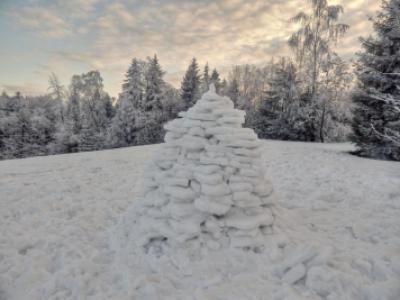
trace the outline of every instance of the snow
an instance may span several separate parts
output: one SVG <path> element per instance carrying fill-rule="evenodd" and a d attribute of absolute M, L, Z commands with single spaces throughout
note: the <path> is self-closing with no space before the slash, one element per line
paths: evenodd
<path fill-rule="evenodd" d="M 133 213 L 125 218 L 136 221 L 132 225 L 128 224 L 128 239 L 133 242 L 140 240 L 140 246 L 148 251 L 155 243 L 158 248 L 160 241 L 171 246 L 175 243 L 192 242 L 201 247 L 219 248 L 230 245 L 249 248 L 263 244 L 262 234 L 267 234 L 271 231 L 261 229 L 273 225 L 274 216 L 263 200 L 271 195 L 258 187 L 262 185 L 269 185 L 262 167 L 261 144 L 252 130 L 242 128 L 245 112 L 233 108 L 233 103 L 229 98 L 218 95 L 213 84 L 207 92 L 179 118 L 166 125 L 166 141 L 149 164 L 145 177 L 150 183 L 145 182 L 142 196 L 131 209 Z M 250 191 L 235 191 L 230 189 L 230 181 L 236 178 L 237 173 L 241 181 L 251 186 Z M 255 154 L 249 156 L 232 154 L 234 148 L 252 148 Z M 185 185 L 171 185 L 166 178 L 184 179 Z M 178 136 L 174 131 L 181 124 L 185 124 L 188 132 Z M 210 232 L 204 224 L 216 218 L 220 219 Z M 260 209 L 255 213 L 248 214 L 248 207 Z M 204 128 L 214 128 L 206 136 Z M 228 128 L 231 133 L 220 134 Z M 219 126 L 220 121 L 229 125 Z M 172 146 L 176 148 L 174 152 L 169 151 Z M 146 236 L 147 242 L 141 238 Z M 251 240 L 257 236 L 257 241 Z M 218 132 L 219 127 L 224 130 Z M 229 118 L 229 122 L 224 121 Z"/>
<path fill-rule="evenodd" d="M 396 300 L 400 298 L 400 163 L 359 158 L 346 153 L 353 146 L 346 144 L 313 144 L 265 141 L 262 148 L 265 171 L 274 188 L 275 202 L 279 204 L 272 211 L 275 217 L 273 230 L 263 237 L 265 247 L 253 251 L 224 247 L 223 241 L 208 240 L 208 248 L 198 248 L 192 245 L 179 248 L 166 247 L 160 240 L 159 247 L 152 247 L 147 255 L 134 246 L 128 237 L 135 221 L 130 218 L 132 204 L 138 200 L 146 162 L 160 149 L 160 145 L 126 148 L 117 150 L 33 158 L 0 162 L 0 299 L 267 299 L 279 300 L 300 299 L 328 299 Z M 207 229 L 218 228 L 220 219 L 215 218 L 206 224 Z M 193 224 L 186 224 L 179 227 L 189 235 Z M 170 186 L 181 186 L 184 182 L 170 180 Z"/>

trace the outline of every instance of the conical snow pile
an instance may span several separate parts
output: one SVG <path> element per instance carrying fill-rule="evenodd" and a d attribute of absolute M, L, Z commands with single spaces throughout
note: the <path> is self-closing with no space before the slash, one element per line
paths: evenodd
<path fill-rule="evenodd" d="M 245 112 L 234 108 L 231 99 L 216 94 L 213 85 L 191 109 L 180 114 L 180 118 L 174 120 L 165 125 L 166 132 L 165 141 L 159 154 L 149 170 L 145 179 L 144 199 L 139 205 L 139 215 L 136 229 L 139 230 L 140 244 L 144 246 L 154 241 L 165 240 L 171 243 L 180 243 L 190 240 L 196 240 L 212 248 L 219 248 L 224 245 L 230 245 L 234 247 L 254 247 L 263 245 L 263 234 L 268 233 L 273 223 L 273 216 L 270 209 L 272 189 L 270 183 L 265 180 L 261 159 L 261 143 L 252 129 L 242 128 Z"/>

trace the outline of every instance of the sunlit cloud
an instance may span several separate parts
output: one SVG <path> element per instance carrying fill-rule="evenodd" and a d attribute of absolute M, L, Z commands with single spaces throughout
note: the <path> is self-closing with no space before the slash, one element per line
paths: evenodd
<path fill-rule="evenodd" d="M 144 59 L 157 53 L 164 69 L 168 71 L 166 79 L 178 87 L 185 70 L 192 57 L 197 57 L 202 65 L 207 63 L 221 71 L 225 77 L 231 65 L 238 64 L 265 64 L 273 57 L 291 54 L 286 42 L 295 27 L 287 21 L 300 10 L 307 10 L 308 1 L 282 0 L 205 0 L 201 1 L 165 0 L 134 1 L 122 0 L 118 1 L 104 0 L 79 0 L 61 1 L 33 0 L 20 7 L 15 7 L 13 16 L 17 25 L 42 38 L 61 40 L 66 47 L 43 49 L 47 54 L 47 63 L 41 63 L 41 72 L 50 69 L 60 73 L 65 81 L 73 74 L 66 74 L 66 70 L 73 72 L 80 72 L 84 69 L 99 69 L 104 76 L 106 87 L 113 95 L 117 95 L 125 72 L 133 56 Z M 367 17 L 380 7 L 375 0 L 356 0 L 352 1 L 334 0 L 331 4 L 342 4 L 346 10 L 341 21 L 350 25 L 351 29 L 335 49 L 349 60 L 359 48 L 359 36 L 367 36 L 371 26 Z"/>
<path fill-rule="evenodd" d="M 19 12 L 15 13 L 15 17 L 18 23 L 22 26 L 34 31 L 38 34 L 43 37 L 54 38 L 62 38 L 72 34 L 72 29 L 69 23 L 65 21 L 62 17 L 56 14 L 50 10 L 43 7 L 23 7 Z"/>

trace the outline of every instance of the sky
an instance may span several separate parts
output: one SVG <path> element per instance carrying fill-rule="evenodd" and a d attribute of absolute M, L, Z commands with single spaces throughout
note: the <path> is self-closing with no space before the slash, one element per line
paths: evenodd
<path fill-rule="evenodd" d="M 297 13 L 309 10 L 309 0 L 0 0 L 0 89 L 12 93 L 19 90 L 24 94 L 39 94 L 47 92 L 49 73 L 54 72 L 65 86 L 68 86 L 71 76 L 98 69 L 104 78 L 105 89 L 113 96 L 118 96 L 125 73 L 133 57 L 141 59 L 158 54 L 161 65 L 166 72 L 165 80 L 178 87 L 191 58 L 196 57 L 201 67 L 208 61 L 210 68 L 217 68 L 225 77 L 233 64 L 264 64 L 272 58 L 289 54 L 287 39 L 296 28 L 288 20 Z M 350 60 L 360 48 L 359 37 L 371 34 L 371 25 L 367 17 L 379 10 L 380 0 L 331 0 L 328 4 L 342 4 L 345 10 L 340 22 L 350 25 L 350 30 L 337 46 L 337 52 Z"/>

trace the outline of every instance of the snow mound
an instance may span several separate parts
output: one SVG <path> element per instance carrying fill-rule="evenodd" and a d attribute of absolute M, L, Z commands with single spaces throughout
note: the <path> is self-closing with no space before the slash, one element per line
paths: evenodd
<path fill-rule="evenodd" d="M 117 300 L 140 299 L 207 299 L 336 300 L 400 300 L 400 201 L 400 163 L 364 159 L 347 154 L 352 148 L 349 144 L 317 144 L 264 141 L 265 146 L 262 151 L 273 185 L 278 205 L 270 207 L 274 217 L 273 233 L 264 236 L 264 251 L 257 252 L 229 247 L 221 249 L 221 245 L 208 239 L 206 248 L 188 242 L 174 248 L 162 242 L 154 242 L 147 255 L 143 255 L 143 247 L 138 247 L 134 230 L 137 225 L 136 212 L 131 200 L 141 201 L 138 188 L 142 185 L 145 164 L 162 145 L 133 147 L 103 151 L 5 161 L 0 161 L 0 299 L 14 300 L 29 299 L 113 299 Z M 222 175 L 207 176 L 212 168 L 202 168 L 201 179 L 207 184 L 223 180 Z M 178 203 L 170 210 L 180 214 L 189 214 L 194 205 Z M 248 191 L 249 186 L 240 180 L 234 191 Z M 167 179 L 185 187 L 185 180 Z M 218 225 L 209 221 L 206 226 L 211 229 Z M 220 148 L 210 147 L 215 153 Z"/>
<path fill-rule="evenodd" d="M 230 98 L 220 96 L 215 93 L 215 89 L 212 85 L 210 89 L 188 112 L 181 112 L 180 117 L 165 125 L 166 132 L 165 143 L 148 170 L 142 201 L 138 201 L 135 230 L 138 236 L 139 246 L 147 247 L 155 241 L 166 241 L 170 244 L 197 240 L 200 244 L 213 248 L 219 248 L 223 246 L 246 247 L 254 248 L 264 246 L 264 234 L 269 232 L 274 220 L 271 208 L 272 185 L 264 177 L 264 170 L 261 159 L 261 144 L 253 130 L 241 127 L 244 122 L 245 112 L 234 108 Z"/>

